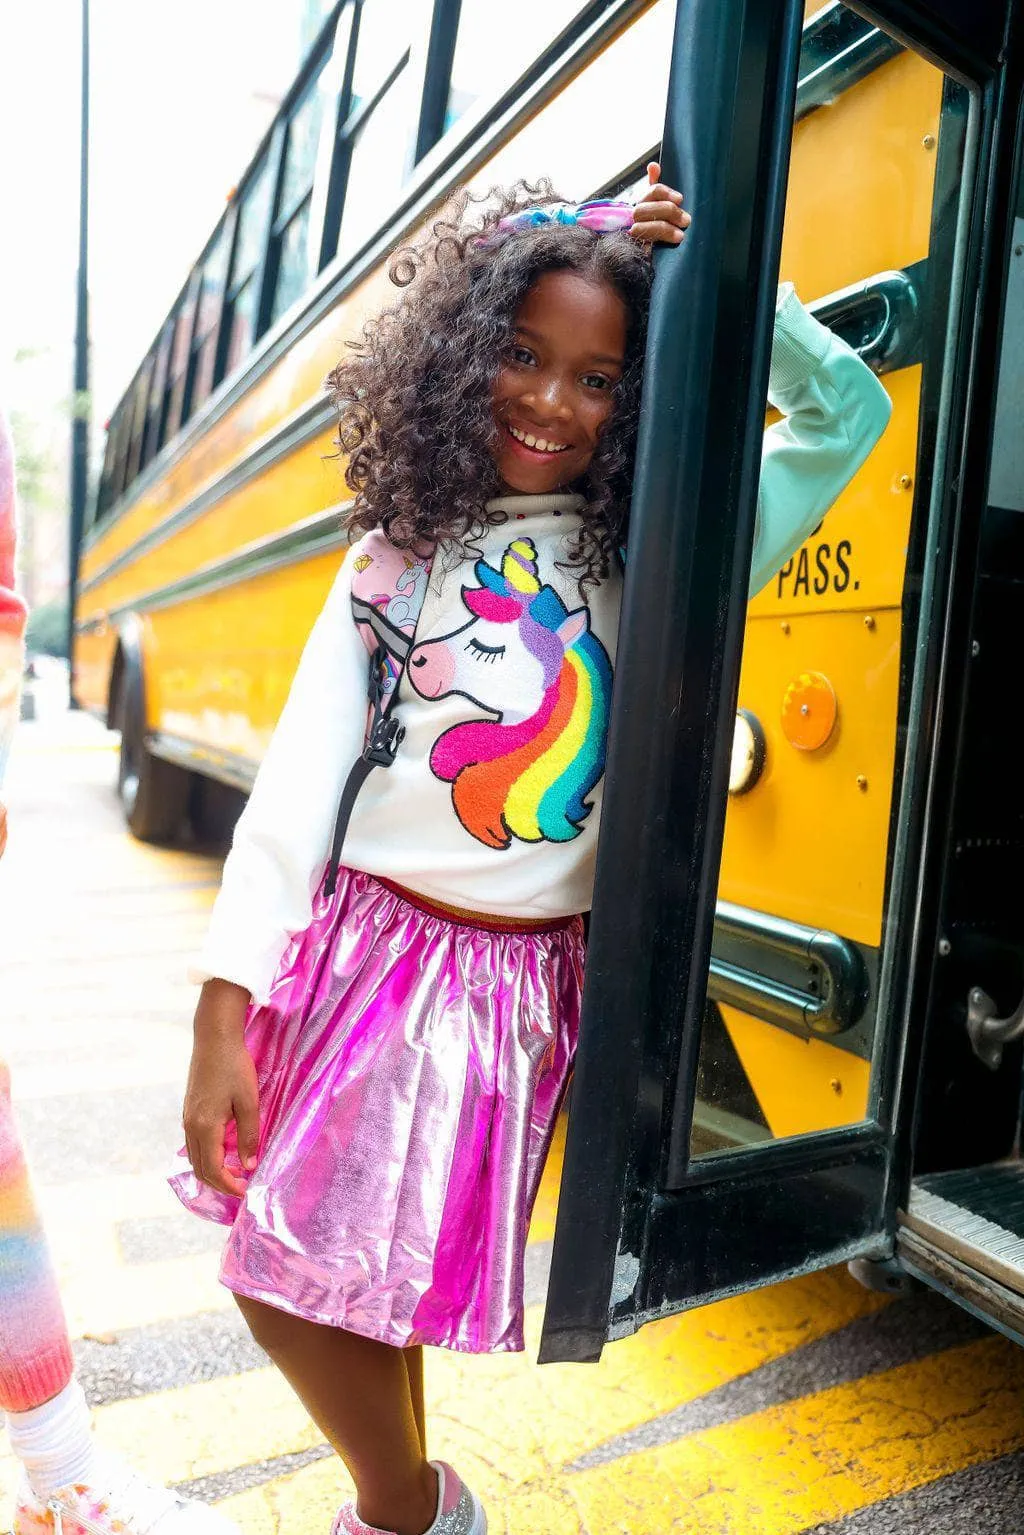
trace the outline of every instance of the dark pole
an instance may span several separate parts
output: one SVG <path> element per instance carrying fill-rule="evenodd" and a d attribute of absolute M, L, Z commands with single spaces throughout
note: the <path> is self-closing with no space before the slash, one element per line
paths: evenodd
<path fill-rule="evenodd" d="M 71 444 L 69 578 L 68 589 L 68 652 L 71 671 L 71 707 L 77 707 L 73 689 L 74 644 L 80 546 L 84 529 L 87 490 L 90 414 L 88 400 L 89 378 L 88 283 L 89 66 L 89 0 L 82 0 L 80 173 L 79 239 L 74 350 L 74 385 Z"/>

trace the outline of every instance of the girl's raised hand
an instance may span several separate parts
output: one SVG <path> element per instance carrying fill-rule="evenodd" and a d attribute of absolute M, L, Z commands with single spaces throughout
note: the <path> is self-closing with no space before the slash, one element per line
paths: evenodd
<path fill-rule="evenodd" d="M 660 182 L 660 164 L 652 162 L 647 166 L 649 187 L 643 198 L 635 205 L 630 236 L 646 244 L 664 243 L 676 246 L 681 242 L 692 217 L 684 210 L 682 193 Z"/>

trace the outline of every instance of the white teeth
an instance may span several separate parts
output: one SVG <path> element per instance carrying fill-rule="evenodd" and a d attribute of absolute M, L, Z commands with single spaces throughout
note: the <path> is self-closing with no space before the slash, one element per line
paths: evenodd
<path fill-rule="evenodd" d="M 566 450 L 568 444 L 561 444 L 551 443 L 543 439 L 535 438 L 532 434 L 526 433 L 509 424 L 509 430 L 515 438 L 536 451 L 547 453 L 557 453 Z"/>

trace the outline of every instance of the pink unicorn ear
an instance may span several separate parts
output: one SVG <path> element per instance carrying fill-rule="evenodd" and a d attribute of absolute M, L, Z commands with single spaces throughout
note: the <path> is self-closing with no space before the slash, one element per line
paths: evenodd
<path fill-rule="evenodd" d="M 559 626 L 557 632 L 566 650 L 570 648 L 588 628 L 588 612 L 585 607 L 569 614 Z"/>

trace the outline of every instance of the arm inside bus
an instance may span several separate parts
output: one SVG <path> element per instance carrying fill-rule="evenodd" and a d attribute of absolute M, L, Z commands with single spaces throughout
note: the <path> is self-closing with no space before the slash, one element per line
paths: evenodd
<path fill-rule="evenodd" d="M 783 420 L 765 430 L 749 591 L 753 597 L 800 547 L 862 465 L 886 427 L 892 410 L 887 392 L 865 363 L 837 336 L 813 319 L 800 303 L 790 283 L 780 285 L 769 382 L 769 402 L 783 413 Z"/>

